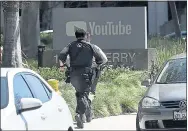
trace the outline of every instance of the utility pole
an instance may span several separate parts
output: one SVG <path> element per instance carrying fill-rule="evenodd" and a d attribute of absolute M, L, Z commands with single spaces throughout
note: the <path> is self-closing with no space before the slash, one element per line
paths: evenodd
<path fill-rule="evenodd" d="M 175 2 L 176 1 L 169 1 L 170 8 L 172 16 L 172 21 L 173 19 L 175 32 L 177 38 L 181 38 L 181 32 L 179 20 L 176 7 Z"/>

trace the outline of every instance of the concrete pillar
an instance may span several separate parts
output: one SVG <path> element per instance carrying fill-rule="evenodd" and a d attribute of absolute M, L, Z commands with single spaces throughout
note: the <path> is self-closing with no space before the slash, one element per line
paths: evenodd
<path fill-rule="evenodd" d="M 148 16 L 149 22 L 148 20 L 149 27 L 148 25 L 149 29 L 149 34 L 156 34 L 160 33 L 160 26 L 164 24 L 164 23 L 168 21 L 168 5 L 167 1 L 161 2 L 157 2 L 151 1 L 149 2 L 148 3 Z"/>

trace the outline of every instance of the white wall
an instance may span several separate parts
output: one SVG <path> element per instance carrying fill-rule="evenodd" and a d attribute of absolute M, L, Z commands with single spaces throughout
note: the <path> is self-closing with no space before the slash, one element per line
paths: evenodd
<path fill-rule="evenodd" d="M 149 34 L 156 34 L 160 33 L 160 26 L 164 24 L 164 23 L 168 21 L 168 5 L 166 1 L 162 2 L 158 2 L 150 1 L 148 3 L 148 22 Z"/>

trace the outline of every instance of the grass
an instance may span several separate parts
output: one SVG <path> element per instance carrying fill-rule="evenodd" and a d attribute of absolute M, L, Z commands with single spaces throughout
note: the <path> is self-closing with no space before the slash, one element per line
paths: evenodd
<path fill-rule="evenodd" d="M 119 115 L 124 113 L 135 112 L 137 108 L 138 103 L 144 94 L 146 90 L 146 88 L 141 87 L 140 83 L 147 77 L 148 73 L 145 71 L 133 71 L 123 68 L 118 68 L 114 69 L 110 68 L 104 70 L 100 78 L 99 82 L 97 86 L 96 97 L 93 102 L 92 106 L 94 113 L 95 118 L 104 117 L 112 115 Z M 65 79 L 64 73 L 60 72 L 56 67 L 50 68 L 41 68 L 37 69 L 37 65 L 36 61 L 29 61 L 30 65 L 30 68 L 36 71 L 43 76 L 46 80 L 51 79 L 56 79 L 60 81 L 59 87 L 63 97 L 68 104 L 73 116 L 75 115 L 76 101 L 74 88 L 70 85 L 64 83 L 64 77 Z M 170 40 L 156 37 L 148 41 L 148 48 L 157 48 L 157 61 L 156 65 L 159 67 L 169 58 L 175 55 L 186 51 L 184 42 L 179 40 Z"/>

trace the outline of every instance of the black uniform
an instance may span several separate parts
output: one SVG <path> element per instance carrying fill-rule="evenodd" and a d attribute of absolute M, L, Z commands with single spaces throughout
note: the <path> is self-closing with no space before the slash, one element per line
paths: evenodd
<path fill-rule="evenodd" d="M 104 67 L 97 67 L 95 62 L 94 60 L 92 67 L 93 72 L 92 83 L 91 87 L 91 91 L 95 96 L 96 88 L 100 75 L 101 75 L 102 68 Z"/>
<path fill-rule="evenodd" d="M 91 102 L 88 97 L 90 90 L 91 92 L 92 76 L 93 74 L 91 66 L 92 66 L 93 58 L 94 56 L 97 65 L 105 64 L 107 61 L 107 59 L 105 55 L 100 48 L 95 45 L 88 43 L 83 39 L 78 39 L 78 40 L 71 43 L 60 52 L 59 59 L 64 63 L 66 62 L 67 56 L 68 54 L 70 58 L 70 80 L 71 84 L 75 87 L 76 92 L 77 104 L 76 113 L 80 115 L 83 115 L 85 112 L 86 118 L 89 118 L 90 117 L 86 115 L 91 115 L 91 110 L 90 108 Z"/>

